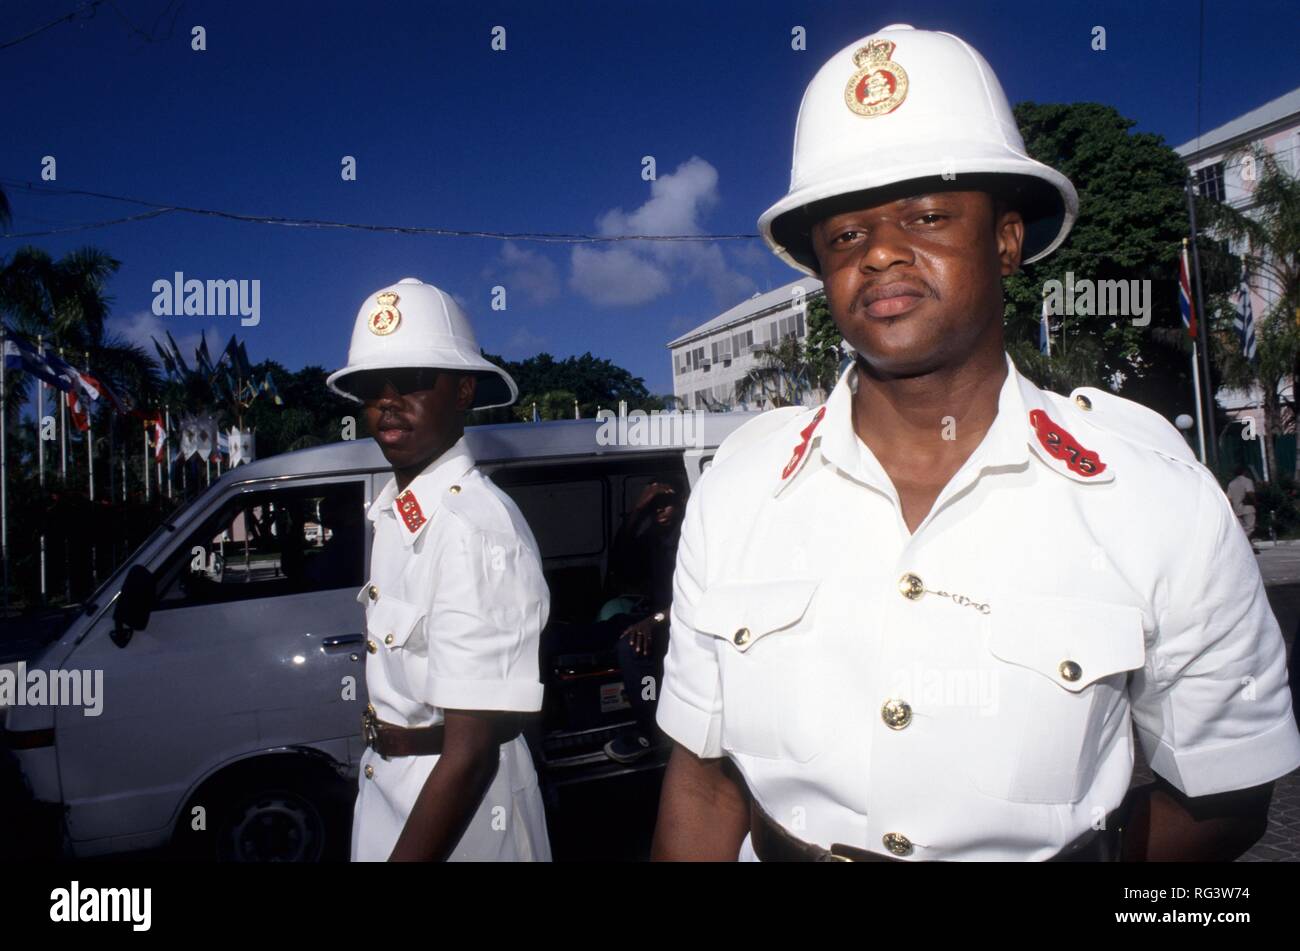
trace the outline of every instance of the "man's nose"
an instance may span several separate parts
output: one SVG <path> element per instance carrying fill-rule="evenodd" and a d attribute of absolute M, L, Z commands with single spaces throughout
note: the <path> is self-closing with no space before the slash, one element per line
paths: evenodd
<path fill-rule="evenodd" d="M 871 228 L 863 242 L 859 262 L 860 269 L 864 271 L 883 271 L 895 265 L 906 265 L 914 262 L 914 254 L 907 231 L 895 223 L 883 222 Z"/>

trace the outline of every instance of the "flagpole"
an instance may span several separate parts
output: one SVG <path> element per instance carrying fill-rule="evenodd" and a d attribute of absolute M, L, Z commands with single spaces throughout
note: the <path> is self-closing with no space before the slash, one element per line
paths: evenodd
<path fill-rule="evenodd" d="M 7 539 L 7 411 L 6 367 L 8 355 L 7 348 L 7 328 L 0 324 L 0 557 L 3 561 L 3 601 L 4 615 L 7 619 L 9 604 L 9 557 Z"/>
<path fill-rule="evenodd" d="M 62 483 L 66 484 L 67 478 L 67 448 L 66 427 L 67 423 L 66 412 L 66 393 L 59 400 L 59 407 L 60 453 L 61 457 L 60 470 L 60 478 Z M 63 349 L 59 348 L 59 355 L 61 360 L 63 356 Z"/>
<path fill-rule="evenodd" d="M 85 436 L 87 444 L 88 472 L 88 496 L 90 501 L 94 501 L 93 433 L 93 404 L 88 400 L 85 409 L 87 428 Z M 90 352 L 86 351 L 86 372 L 90 373 L 89 356 Z"/>
<path fill-rule="evenodd" d="M 44 392 L 45 384 L 43 380 L 38 380 L 37 388 L 38 406 L 37 418 L 38 428 L 38 478 L 39 486 L 43 490 L 45 486 L 44 461 Z M 43 528 L 39 538 L 39 585 L 42 605 L 47 604 L 46 538 Z M 44 354 L 42 335 L 37 335 L 37 354 Z M 46 500 L 42 491 L 41 495 L 42 517 L 44 521 L 46 507 Z"/>
<path fill-rule="evenodd" d="M 1185 184 L 1190 226 L 1192 258 L 1196 295 L 1196 308 L 1201 316 L 1198 326 L 1201 374 L 1200 381 L 1204 394 L 1204 425 L 1207 466 L 1212 470 L 1218 470 L 1217 432 L 1215 426 L 1215 405 L 1213 381 L 1209 359 L 1209 345 L 1208 334 L 1209 314 L 1205 311 L 1198 243 L 1198 234 L 1192 178 L 1189 171 Z"/>
<path fill-rule="evenodd" d="M 163 442 L 164 454 L 167 458 L 167 495 L 168 499 L 173 499 L 173 480 L 171 455 L 169 446 L 171 425 L 170 422 L 170 410 L 168 406 L 165 409 L 165 426 L 164 433 L 165 437 Z"/>
<path fill-rule="evenodd" d="M 1192 371 L 1195 394 L 1195 403 L 1200 461 L 1206 465 L 1206 438 L 1198 358 L 1199 344 L 1194 339 L 1192 347 Z"/>
<path fill-rule="evenodd" d="M 45 487 L 44 468 L 44 381 L 38 379 L 37 389 L 38 459 L 38 481 L 41 488 Z M 43 353 L 42 337 L 37 335 L 37 353 Z"/>

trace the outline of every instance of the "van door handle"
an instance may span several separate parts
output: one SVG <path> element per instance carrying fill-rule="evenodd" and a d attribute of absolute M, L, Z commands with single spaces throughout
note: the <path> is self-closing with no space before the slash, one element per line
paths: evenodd
<path fill-rule="evenodd" d="M 327 637 L 322 640 L 322 645 L 323 649 L 341 648 L 356 644 L 362 643 L 363 639 L 363 635 L 359 633 L 354 634 Z"/>

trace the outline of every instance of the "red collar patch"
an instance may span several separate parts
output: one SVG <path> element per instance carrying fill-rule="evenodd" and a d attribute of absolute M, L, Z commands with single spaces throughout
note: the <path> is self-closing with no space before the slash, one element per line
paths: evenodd
<path fill-rule="evenodd" d="M 417 500 L 409 488 L 396 498 L 398 510 L 408 531 L 413 534 L 425 523 L 426 519 Z"/>
<path fill-rule="evenodd" d="M 825 406 L 819 408 L 809 425 L 800 432 L 801 442 L 795 447 L 791 458 L 782 472 L 782 480 L 787 479 L 798 466 L 806 451 L 811 439 L 813 432 L 824 416 Z"/>
<path fill-rule="evenodd" d="M 1097 476 L 1107 468 L 1096 452 L 1082 447 L 1069 432 L 1060 427 L 1041 410 L 1035 409 L 1030 412 L 1029 417 L 1040 442 L 1051 456 L 1066 463 L 1067 467 L 1072 471 L 1086 477 Z"/>

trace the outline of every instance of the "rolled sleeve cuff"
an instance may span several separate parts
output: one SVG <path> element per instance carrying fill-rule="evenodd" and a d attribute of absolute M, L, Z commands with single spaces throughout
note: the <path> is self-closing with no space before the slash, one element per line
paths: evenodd
<path fill-rule="evenodd" d="M 1224 745 L 1205 749 L 1175 750 L 1159 737 L 1138 727 L 1138 733 L 1151 768 L 1190 798 L 1254 787 L 1272 781 L 1300 767 L 1300 732 L 1288 710 L 1287 718 L 1265 732 Z"/>
<path fill-rule="evenodd" d="M 714 715 L 689 703 L 665 685 L 659 700 L 656 716 L 657 723 L 671 738 L 700 758 L 717 758 L 724 755 L 721 743 L 721 715 Z"/>
<path fill-rule="evenodd" d="M 445 709 L 480 710 L 499 710 L 521 712 L 533 712 L 541 709 L 544 689 L 542 683 L 522 680 L 460 680 L 433 676 L 429 682 L 429 704 Z"/>

